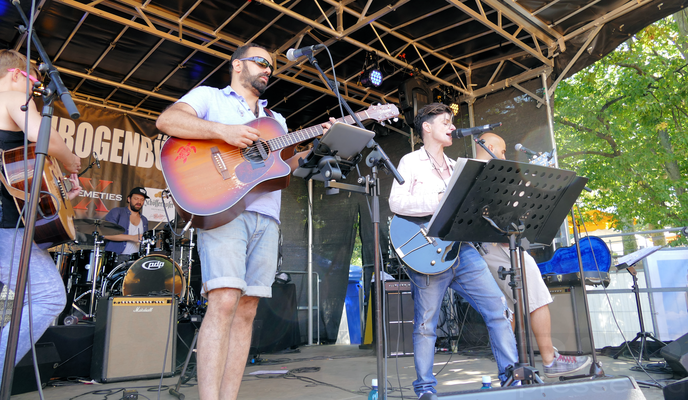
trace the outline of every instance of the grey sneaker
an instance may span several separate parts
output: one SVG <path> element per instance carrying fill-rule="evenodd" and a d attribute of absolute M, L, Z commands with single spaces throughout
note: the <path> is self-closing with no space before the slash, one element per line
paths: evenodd
<path fill-rule="evenodd" d="M 554 359 L 553 364 L 549 367 L 543 366 L 545 376 L 549 378 L 557 377 L 573 373 L 581 370 L 591 364 L 591 358 L 587 356 L 566 356 L 559 354 L 556 348 L 554 350 Z"/>
<path fill-rule="evenodd" d="M 419 400 L 438 400 L 438 398 L 436 394 L 432 392 L 428 391 L 423 393 L 419 396 Z"/>

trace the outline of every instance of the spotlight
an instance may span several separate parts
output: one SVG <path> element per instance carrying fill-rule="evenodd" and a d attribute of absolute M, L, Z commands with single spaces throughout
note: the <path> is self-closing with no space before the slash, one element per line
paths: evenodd
<path fill-rule="evenodd" d="M 458 115 L 459 110 L 459 106 L 456 102 L 452 102 L 449 106 L 452 111 L 452 112 L 454 116 Z"/>
<path fill-rule="evenodd" d="M 364 71 L 361 77 L 360 81 L 362 86 L 367 87 L 378 87 L 382 84 L 383 77 L 382 73 L 378 69 L 371 66 L 368 70 Z"/>
<path fill-rule="evenodd" d="M 365 61 L 359 78 L 359 83 L 364 87 L 370 88 L 371 87 L 379 87 L 382 83 L 384 76 L 380 70 L 379 65 L 377 54 L 368 52 L 366 55 Z"/>
<path fill-rule="evenodd" d="M 445 86 L 440 86 L 433 91 L 438 103 L 442 103 L 448 105 L 452 112 L 454 116 L 458 115 L 460 108 L 459 103 L 455 100 L 457 96 L 456 92 L 453 88 Z"/>

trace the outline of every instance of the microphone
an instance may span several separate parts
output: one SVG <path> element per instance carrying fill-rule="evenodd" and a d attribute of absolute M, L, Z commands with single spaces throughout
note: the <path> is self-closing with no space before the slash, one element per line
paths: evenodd
<path fill-rule="evenodd" d="M 519 143 L 515 145 L 515 150 L 520 151 L 530 156 L 536 156 L 540 155 L 541 152 L 536 152 L 525 147 Z"/>
<path fill-rule="evenodd" d="M 315 51 L 322 48 L 327 47 L 323 44 L 318 44 L 310 46 L 304 47 L 297 49 L 292 48 L 287 51 L 286 56 L 288 60 L 292 61 L 296 61 L 300 57 L 306 55 L 311 55 Z"/>
<path fill-rule="evenodd" d="M 460 128 L 452 131 L 451 136 L 454 138 L 462 138 L 466 136 L 480 134 L 491 130 L 502 125 L 502 122 L 498 123 L 486 125 L 480 127 L 466 128 Z"/>
<path fill-rule="evenodd" d="M 96 164 L 99 169 L 101 168 L 101 166 L 100 162 L 98 158 L 97 152 L 93 152 L 93 154 Z"/>

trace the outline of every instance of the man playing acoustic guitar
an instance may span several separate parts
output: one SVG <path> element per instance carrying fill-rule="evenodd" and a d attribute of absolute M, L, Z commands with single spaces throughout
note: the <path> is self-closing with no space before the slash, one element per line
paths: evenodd
<path fill-rule="evenodd" d="M 251 202 L 236 218 L 218 227 L 198 230 L 198 241 L 203 283 L 202 294 L 208 298 L 208 306 L 198 339 L 198 372 L 200 399 L 233 399 L 237 397 L 250 346 L 253 321 L 260 297 L 271 297 L 271 287 L 276 272 L 281 198 L 281 190 L 266 193 Z M 237 148 L 229 157 L 239 157 L 238 152 L 254 144 L 262 136 L 259 130 L 245 124 L 259 117 L 271 116 L 287 131 L 285 117 L 266 109 L 267 101 L 260 99 L 274 70 L 272 56 L 265 48 L 250 43 L 236 49 L 230 61 L 231 85 L 221 89 L 202 86 L 194 89 L 162 113 L 157 121 L 157 128 L 175 138 L 219 140 Z M 197 150 L 188 146 L 176 153 L 177 162 L 186 163 L 187 157 Z M 217 172 L 213 168 L 208 174 Z"/>
<path fill-rule="evenodd" d="M 32 100 L 27 103 L 28 111 L 20 110 L 27 101 L 27 81 L 30 87 L 39 80 L 38 72 L 34 65 L 27 74 L 26 59 L 22 54 L 12 50 L 0 50 L 0 148 L 4 151 L 24 145 L 24 134 L 30 142 L 37 142 L 41 116 Z M 49 253 L 33 243 L 29 267 L 29 287 L 32 303 L 33 327 L 33 338 L 37 341 L 64 308 L 66 303 L 65 289 L 58 271 Z M 14 291 L 21 250 L 23 234 L 23 224 L 19 223 L 19 212 L 9 192 L 2 186 L 0 214 L 0 282 Z M 58 133 L 52 128 L 48 153 L 62 163 L 66 171 L 71 174 L 72 190 L 67 194 L 70 200 L 77 196 L 81 190 L 77 176 L 80 168 L 80 159 L 70 151 Z M 29 350 L 31 345 L 29 335 L 28 296 L 24 301 L 15 365 Z M 5 325 L 0 342 L 0 375 L 2 374 L 9 329 Z"/>

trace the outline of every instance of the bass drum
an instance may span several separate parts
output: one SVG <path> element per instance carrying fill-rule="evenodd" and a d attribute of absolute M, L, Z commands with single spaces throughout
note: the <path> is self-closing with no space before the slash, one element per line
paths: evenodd
<path fill-rule="evenodd" d="M 127 296 L 168 295 L 172 294 L 174 284 L 174 294 L 183 299 L 186 292 L 186 284 L 183 278 L 182 271 L 178 264 L 168 257 L 164 255 L 148 255 L 134 262 L 128 270 L 122 283 L 122 295 Z"/>

